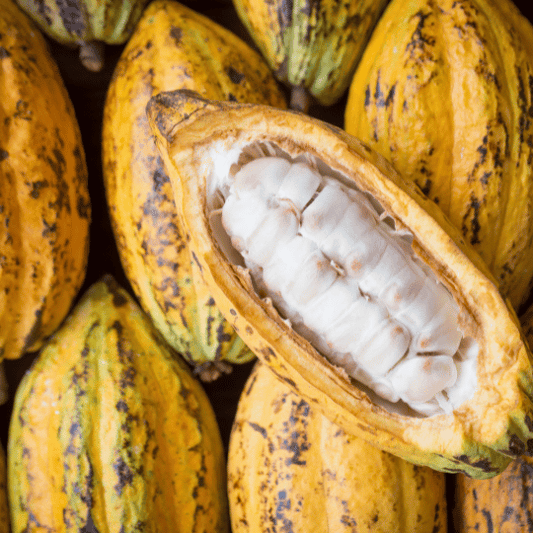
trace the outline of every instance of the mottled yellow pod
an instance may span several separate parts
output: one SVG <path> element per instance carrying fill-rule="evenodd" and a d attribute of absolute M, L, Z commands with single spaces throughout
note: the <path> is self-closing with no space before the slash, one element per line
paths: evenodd
<path fill-rule="evenodd" d="M 260 56 L 234 34 L 209 19 L 174 1 L 156 0 L 147 8 L 119 60 L 106 99 L 103 128 L 103 167 L 108 206 L 123 267 L 140 302 L 166 340 L 192 365 L 203 379 L 212 380 L 229 367 L 227 363 L 244 363 L 254 357 L 219 312 L 190 255 L 187 233 L 182 226 L 166 171 L 155 146 L 146 116 L 145 108 L 151 96 L 159 91 L 179 88 L 195 90 L 211 99 L 259 102 L 285 108 L 283 96 L 268 68 Z"/>
<path fill-rule="evenodd" d="M 38 349 L 46 338 L 55 331 L 66 315 L 85 277 L 89 237 L 90 207 L 85 156 L 74 111 L 58 69 L 40 32 L 11 0 L 0 0 L 0 185 L 0 358 L 17 359 L 25 352 Z"/>
<path fill-rule="evenodd" d="M 228 466 L 228 490 L 233 533 L 260 533 L 279 530 L 294 533 L 306 533 L 313 531 L 343 533 L 361 532 L 384 533 L 445 533 L 447 529 L 447 505 L 445 493 L 445 475 L 426 467 L 419 467 L 382 451 L 359 438 L 348 435 L 276 377 L 265 364 L 258 363 L 252 372 L 240 398 L 230 440 Z"/>
<path fill-rule="evenodd" d="M 533 210 L 533 163 L 531 107 L 533 103 L 533 28 L 510 0 L 392 0 L 379 21 L 353 77 L 345 113 L 345 128 L 389 159 L 404 177 L 415 182 L 425 194 L 435 201 L 484 259 L 497 280 L 500 289 L 517 309 L 530 295 L 533 284 Z"/>
<path fill-rule="evenodd" d="M 51 531 L 58 533 L 92 531 L 103 533 L 146 532 L 227 533 L 228 527 L 225 464 L 221 439 L 213 410 L 204 391 L 185 363 L 172 355 L 150 321 L 133 300 L 109 275 L 90 288 L 61 328 L 41 352 L 17 389 L 9 432 L 8 455 L 8 485 L 13 533 Z"/>

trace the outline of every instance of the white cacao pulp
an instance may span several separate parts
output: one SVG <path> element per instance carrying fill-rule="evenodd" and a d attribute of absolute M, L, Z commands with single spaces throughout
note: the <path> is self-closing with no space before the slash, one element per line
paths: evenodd
<path fill-rule="evenodd" d="M 459 308 L 448 290 L 416 256 L 412 248 L 410 236 L 396 231 L 392 221 L 369 196 L 318 170 L 306 161 L 290 161 L 284 157 L 263 156 L 244 163 L 222 193 L 222 206 L 217 212 L 234 249 L 239 252 L 260 295 L 271 299 L 281 315 L 289 321 L 295 331 L 307 340 L 334 364 L 388 402 L 403 402 L 420 415 L 430 415 L 450 412 L 473 393 L 472 370 L 475 377 L 476 344 L 464 337 L 459 326 Z"/>

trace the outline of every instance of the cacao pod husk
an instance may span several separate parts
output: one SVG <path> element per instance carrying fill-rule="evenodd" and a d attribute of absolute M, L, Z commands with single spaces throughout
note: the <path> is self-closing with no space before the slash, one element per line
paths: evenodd
<path fill-rule="evenodd" d="M 256 533 L 276 530 L 280 525 L 288 531 L 304 533 L 311 531 L 329 532 L 418 533 L 443 533 L 447 531 L 447 506 L 445 488 L 445 475 L 427 467 L 420 467 L 375 448 L 362 439 L 348 435 L 275 376 L 262 362 L 256 364 L 242 392 L 230 438 L 228 461 L 228 492 L 233 533 Z"/>
<path fill-rule="evenodd" d="M 346 431 L 402 458 L 446 472 L 465 472 L 474 477 L 490 477 L 502 471 L 512 459 L 531 449 L 533 411 L 531 401 L 533 380 L 530 354 L 513 310 L 502 298 L 486 265 L 434 203 L 429 200 L 410 182 L 404 181 L 388 162 L 369 147 L 337 128 L 302 114 L 259 105 L 207 101 L 188 91 L 172 91 L 153 96 L 148 107 L 149 117 L 191 240 L 190 245 L 203 277 L 220 309 L 249 347 L 311 405 L 315 405 Z M 230 258 L 232 253 L 210 221 L 218 206 L 218 193 L 240 158 L 265 148 L 291 160 L 308 157 L 346 187 L 352 185 L 372 198 L 394 222 L 397 231 L 407 231 L 412 237 L 412 251 L 447 289 L 460 310 L 462 332 L 477 345 L 476 384 L 471 397 L 451 412 L 427 417 L 410 416 L 406 411 L 396 411 L 362 389 L 337 365 L 333 365 L 306 340 L 296 333 L 268 298 L 264 300 L 254 288 L 249 270 Z"/>
<path fill-rule="evenodd" d="M 533 59 L 533 27 L 510 0 L 470 0 L 460 1 L 392 0 L 378 24 L 352 79 L 345 114 L 345 129 L 365 142 L 389 159 L 404 178 L 414 181 L 424 193 L 436 202 L 484 259 L 498 282 L 501 291 L 519 311 L 533 288 L 533 236 L 532 211 L 533 187 L 532 144 L 533 124 L 531 120 Z"/>
<path fill-rule="evenodd" d="M 266 2 L 259 0 L 232 0 L 238 15 L 277 78 L 292 89 L 291 106 L 305 111 L 310 104 L 309 97 L 324 105 L 333 105 L 342 97 L 349 85 L 355 69 L 376 22 L 387 4 L 387 0 L 349 2 L 345 3 L 334 0 L 315 2 L 293 2 L 288 4 L 282 0 Z"/>
<path fill-rule="evenodd" d="M 476 480 L 463 475 L 456 475 L 455 480 L 455 489 L 453 513 L 453 524 L 455 533 L 489 533 L 493 532 L 508 533 L 527 531 L 531 530 L 533 511 L 533 459 L 524 455 L 512 462 L 506 470 L 494 478 L 485 480 Z M 521 323 L 529 345 L 533 344 L 533 306 L 530 306 L 521 318 Z"/>
<path fill-rule="evenodd" d="M 166 0 L 157 0 L 148 6 L 119 60 L 107 94 L 104 112 L 102 153 L 104 181 L 110 216 L 123 267 L 139 301 L 167 342 L 191 364 L 203 380 L 212 380 L 228 369 L 231 363 L 246 363 L 254 357 L 217 309 L 190 256 L 187 237 L 177 212 L 170 183 L 152 136 L 145 109 L 151 95 L 165 89 L 192 88 L 210 99 L 261 102 L 285 108 L 284 97 L 260 55 L 227 29 L 177 2 Z"/>
<path fill-rule="evenodd" d="M 67 4 L 50 0 L 16 0 L 17 3 L 32 20 L 39 26 L 41 30 L 51 38 L 61 44 L 73 47 L 79 47 L 80 58 L 81 62 L 88 70 L 97 72 L 104 67 L 103 44 L 115 45 L 125 43 L 131 34 L 145 7 L 149 0 L 72 0 Z"/>
<path fill-rule="evenodd" d="M 85 154 L 75 113 L 56 64 L 49 52 L 46 42 L 37 29 L 11 0 L 0 0 L 0 93 L 2 97 L 0 108 L 0 244 L 1 269 L 0 274 L 0 359 L 17 359 L 26 352 L 39 349 L 47 337 L 53 333 L 65 317 L 84 280 L 88 255 L 90 210 Z"/>
<path fill-rule="evenodd" d="M 15 396 L 8 438 L 8 485 L 13 533 L 36 531 L 117 533 L 122 532 L 228 532 L 225 462 L 221 438 L 213 410 L 207 396 L 184 362 L 174 357 L 147 317 L 129 295 L 109 275 L 90 287 L 63 325 L 41 352 L 21 381 Z"/>

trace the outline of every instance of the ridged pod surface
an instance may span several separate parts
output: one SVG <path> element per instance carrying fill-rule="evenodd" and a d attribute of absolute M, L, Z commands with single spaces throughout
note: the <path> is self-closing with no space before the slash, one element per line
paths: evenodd
<path fill-rule="evenodd" d="M 260 533 L 268 531 L 290 531 L 294 533 L 322 532 L 425 533 L 443 533 L 447 531 L 445 475 L 428 468 L 414 465 L 380 450 L 361 439 L 347 434 L 282 382 L 263 363 L 258 363 L 252 372 L 240 398 L 230 440 L 228 466 L 228 490 L 232 528 L 233 533 Z"/>
<path fill-rule="evenodd" d="M 457 533 L 510 533 L 533 532 L 533 461 L 530 457 L 522 456 L 510 464 L 508 468 L 497 477 L 486 480 L 471 479 L 462 475 L 456 476 L 456 488 L 454 502 L 454 528 Z M 522 325 L 529 345 L 533 344 L 533 307 L 530 307 L 521 318 Z"/>
<path fill-rule="evenodd" d="M 234 5 L 241 20 L 278 79 L 295 90 L 297 101 L 291 103 L 291 107 L 306 108 L 300 102 L 301 92 L 311 95 L 322 105 L 332 105 L 341 98 L 348 87 L 354 71 L 375 24 L 387 4 L 387 0 L 343 2 L 338 0 L 324 0 L 318 1 L 300 0 L 289 2 L 278 0 L 267 2 L 260 0 L 234 0 Z"/>
<path fill-rule="evenodd" d="M 221 439 L 213 410 L 204 391 L 184 362 L 173 357 L 145 314 L 109 275 L 91 287 L 61 328 L 43 350 L 21 382 L 17 391 L 9 431 L 8 454 L 8 483 L 13 533 L 32 531 L 121 533 L 146 532 L 201 532 L 226 533 L 228 529 L 225 465 Z"/>
<path fill-rule="evenodd" d="M 10 520 L 7 496 L 7 483 L 6 460 L 5 452 L 2 444 L 0 442 L 0 533 L 10 533 Z"/>
<path fill-rule="evenodd" d="M 345 129 L 371 146 L 391 161 L 403 177 L 417 183 L 424 193 L 436 202 L 484 259 L 497 280 L 502 292 L 517 309 L 529 295 L 532 287 L 533 233 L 532 215 L 533 183 L 533 123 L 530 112 L 533 101 L 533 28 L 510 0 L 393 0 L 378 23 L 354 76 L 349 93 L 345 115 Z"/>
<path fill-rule="evenodd" d="M 525 344 L 514 312 L 505 304 L 484 262 L 462 239 L 460 234 L 433 202 L 427 199 L 411 182 L 404 181 L 384 158 L 340 129 L 302 114 L 259 105 L 208 101 L 186 90 L 161 93 L 150 100 L 148 113 L 183 214 L 195 260 L 219 307 L 248 346 L 311 405 L 320 409 L 347 432 L 363 438 L 386 451 L 439 470 L 465 472 L 477 477 L 490 477 L 503 470 L 514 457 L 531 450 L 533 441 L 531 396 L 533 380 L 529 349 Z M 402 402 L 390 403 L 356 383 L 338 359 L 334 364 L 305 337 L 296 332 L 282 310 L 272 304 L 280 295 L 263 296 L 254 284 L 253 275 L 217 221 L 238 170 L 265 156 L 265 152 L 290 162 L 306 161 L 340 188 L 363 196 L 381 211 L 380 224 L 387 226 L 389 243 L 409 249 L 407 263 L 422 264 L 428 279 L 434 279 L 450 293 L 459 313 L 457 327 L 475 349 L 466 398 L 448 412 L 427 416 L 414 415 Z M 294 280 L 309 287 L 321 280 L 321 271 L 316 268 L 299 277 L 296 270 Z M 327 210 L 315 217 L 318 230 L 334 211 Z M 386 270 L 380 269 L 384 288 L 390 285 Z M 355 338 L 364 331 L 355 323 L 351 330 Z M 349 281 L 346 269 L 338 267 L 338 274 Z M 396 347 L 393 339 L 380 353 Z M 269 240 L 283 224 L 274 225 Z M 257 232 L 264 226 L 249 225 Z M 260 175 L 249 183 L 261 183 Z M 379 340 L 379 328 L 371 332 Z M 289 253 L 286 271 L 291 272 Z M 276 221 L 277 210 L 269 211 Z M 401 282 L 396 273 L 391 281 Z M 267 243 L 258 237 L 257 244 Z"/>
<path fill-rule="evenodd" d="M 106 99 L 103 127 L 103 169 L 108 206 L 122 263 L 129 280 L 142 305 L 166 340 L 192 364 L 204 379 L 213 379 L 231 363 L 248 362 L 253 356 L 219 312 L 190 255 L 187 236 L 177 212 L 170 182 L 156 147 L 146 116 L 146 106 L 152 94 L 167 89 L 192 89 L 211 99 L 257 102 L 285 108 L 283 96 L 262 58 L 238 37 L 216 23 L 180 4 L 169 0 L 156 0 L 147 8 L 118 63 Z"/>
<path fill-rule="evenodd" d="M 98 71 L 103 67 L 102 44 L 122 44 L 128 39 L 149 0 L 71 0 L 67 2 L 52 0 L 16 0 L 17 4 L 30 16 L 49 37 L 62 44 L 73 46 L 80 46 L 80 57 L 83 63 L 89 70 Z"/>
<path fill-rule="evenodd" d="M 79 129 L 72 105 L 56 65 L 40 32 L 11 0 L 0 0 L 0 141 L 0 358 L 16 359 L 26 352 L 38 349 L 46 338 L 54 332 L 65 317 L 85 277 L 88 252 L 90 212 L 86 162 Z"/>

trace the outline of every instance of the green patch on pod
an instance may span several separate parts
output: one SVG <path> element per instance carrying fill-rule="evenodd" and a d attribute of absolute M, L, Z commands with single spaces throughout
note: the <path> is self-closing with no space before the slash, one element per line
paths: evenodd
<path fill-rule="evenodd" d="M 317 3 L 306 0 L 290 2 L 279 0 L 265 2 L 261 0 L 234 0 L 234 5 L 241 20 L 278 79 L 292 88 L 291 107 L 306 110 L 313 98 L 323 105 L 331 105 L 340 99 L 350 83 L 355 68 L 373 29 L 387 2 L 383 0 L 371 1 L 342 2 L 337 0 L 323 0 Z"/>
<path fill-rule="evenodd" d="M 123 44 L 130 36 L 148 0 L 75 0 L 67 2 L 61 2 L 53 0 L 16 0 L 17 4 L 28 14 L 49 37 L 62 44 L 80 48 L 80 59 L 82 63 L 88 70 L 95 71 L 101 70 L 103 66 L 103 44 Z"/>

